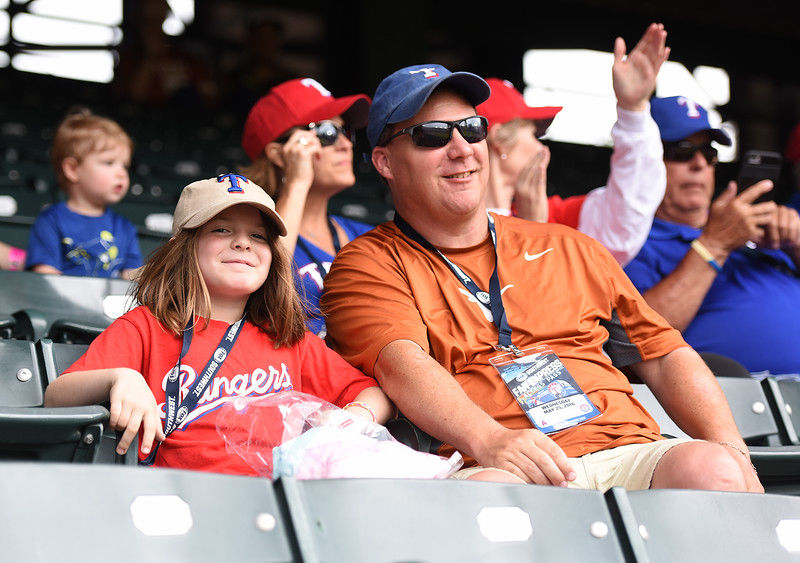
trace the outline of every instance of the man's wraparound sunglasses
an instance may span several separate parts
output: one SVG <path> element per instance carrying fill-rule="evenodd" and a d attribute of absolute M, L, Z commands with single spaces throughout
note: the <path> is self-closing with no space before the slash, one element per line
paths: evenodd
<path fill-rule="evenodd" d="M 713 165 L 717 163 L 718 157 L 718 151 L 709 143 L 697 145 L 685 140 L 674 142 L 663 142 L 664 152 L 664 159 L 668 161 L 681 162 L 687 162 L 691 160 L 697 151 L 700 151 L 708 164 Z"/>
<path fill-rule="evenodd" d="M 403 129 L 395 133 L 383 142 L 382 146 L 386 145 L 395 138 L 404 134 L 409 134 L 414 144 L 419 147 L 442 147 L 448 144 L 452 136 L 453 129 L 457 128 L 462 137 L 469 143 L 476 143 L 482 141 L 486 138 L 488 130 L 488 123 L 486 118 L 482 116 L 473 116 L 456 121 L 430 121 L 417 124 Z"/>
<path fill-rule="evenodd" d="M 353 145 L 355 141 L 353 132 L 348 125 L 341 126 L 329 120 L 325 120 L 298 127 L 301 129 L 314 132 L 323 147 L 330 146 L 335 144 L 340 134 L 349 140 Z M 285 143 L 289 138 L 291 133 L 288 133 L 275 140 L 279 143 Z"/>

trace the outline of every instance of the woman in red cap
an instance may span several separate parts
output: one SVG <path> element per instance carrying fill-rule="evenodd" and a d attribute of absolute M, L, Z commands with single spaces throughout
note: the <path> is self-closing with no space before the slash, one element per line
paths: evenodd
<path fill-rule="evenodd" d="M 371 229 L 372 225 L 329 214 L 328 205 L 331 197 L 355 184 L 356 179 L 353 168 L 353 142 L 352 129 L 366 126 L 370 100 L 366 94 L 358 94 L 336 98 L 316 80 L 309 78 L 288 80 L 274 87 L 253 106 L 245 122 L 242 145 L 252 161 L 241 173 L 263 187 L 276 201 L 277 210 L 285 221 L 288 233 L 283 242 L 294 256 L 298 290 L 307 303 L 307 328 L 324 338 L 325 331 L 324 318 L 318 309 L 325 276 L 335 255 L 341 247 L 357 236 Z"/>

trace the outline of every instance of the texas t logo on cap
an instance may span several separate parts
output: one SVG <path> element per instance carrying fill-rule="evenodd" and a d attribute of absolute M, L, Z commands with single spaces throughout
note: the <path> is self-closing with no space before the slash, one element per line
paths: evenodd
<path fill-rule="evenodd" d="M 423 73 L 423 78 L 429 79 L 430 78 L 435 78 L 440 75 L 435 71 L 435 68 L 430 67 L 428 68 L 424 68 L 416 70 L 409 71 L 409 74 Z"/>
<path fill-rule="evenodd" d="M 232 173 L 226 174 L 220 174 L 217 178 L 217 182 L 224 182 L 226 177 L 231 184 L 227 191 L 230 193 L 244 193 L 243 187 L 239 185 L 239 181 L 248 182 L 247 178 L 241 175 Z"/>
<path fill-rule="evenodd" d="M 687 117 L 694 119 L 701 118 L 701 114 L 698 109 L 698 105 L 692 100 L 682 96 L 677 99 L 678 104 L 687 108 Z"/>

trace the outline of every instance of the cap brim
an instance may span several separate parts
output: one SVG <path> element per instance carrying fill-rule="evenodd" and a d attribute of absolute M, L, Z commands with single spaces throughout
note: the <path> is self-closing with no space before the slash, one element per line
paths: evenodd
<path fill-rule="evenodd" d="M 236 205 L 248 205 L 256 208 L 265 214 L 267 218 L 271 220 L 280 236 L 286 236 L 287 230 L 282 218 L 278 215 L 276 211 L 261 203 L 250 201 L 233 201 L 226 205 L 209 207 L 200 210 L 180 225 L 174 225 L 173 230 L 173 234 L 177 234 L 181 229 L 190 229 L 200 227 L 217 215 L 223 211 Z"/>
<path fill-rule="evenodd" d="M 722 129 L 710 129 L 709 132 L 713 141 L 725 146 L 730 146 L 732 143 L 732 141 L 728 134 Z"/>
<path fill-rule="evenodd" d="M 367 125 L 370 98 L 363 94 L 358 94 L 334 99 L 329 103 L 315 109 L 303 118 L 309 123 L 330 119 L 338 116 L 342 116 L 346 123 L 355 128 L 361 128 Z"/>

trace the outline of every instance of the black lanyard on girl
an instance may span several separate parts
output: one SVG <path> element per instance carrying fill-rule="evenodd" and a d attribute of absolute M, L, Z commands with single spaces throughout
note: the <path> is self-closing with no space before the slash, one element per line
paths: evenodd
<path fill-rule="evenodd" d="M 302 248 L 303 250 L 317 266 L 320 277 L 324 278 L 327 272 L 323 267 L 322 263 L 317 258 L 317 254 L 313 252 L 302 238 L 301 236 L 298 236 L 296 244 Z M 328 220 L 328 226 L 332 237 L 334 249 L 334 257 L 340 251 L 341 247 L 340 241 L 333 221 L 329 215 Z"/>
<path fill-rule="evenodd" d="M 246 313 L 240 320 L 229 326 L 219 344 L 208 361 L 200 376 L 195 379 L 182 401 L 178 405 L 179 395 L 179 384 L 181 364 L 183 359 L 189 350 L 193 336 L 193 328 L 191 320 L 183 332 L 183 339 L 181 352 L 175 368 L 168 375 L 165 390 L 165 408 L 164 431 L 165 436 L 169 436 L 172 431 L 177 428 L 195 407 L 208 386 L 231 351 L 240 333 L 246 319 Z M 157 443 L 152 451 L 145 460 L 141 461 L 139 465 L 150 465 L 154 462 L 160 443 Z"/>
<path fill-rule="evenodd" d="M 512 344 L 511 337 L 512 330 L 508 322 L 502 300 L 498 271 L 497 245 L 495 224 L 493 218 L 487 213 L 489 228 L 495 252 L 495 265 L 490 280 L 489 294 L 479 288 L 475 282 L 468 275 L 436 248 L 404 220 L 399 214 L 395 212 L 394 221 L 401 232 L 428 250 L 438 255 L 479 303 L 490 306 L 493 322 L 498 330 L 498 343 L 495 348 L 502 351 L 512 352 L 516 355 L 522 354 L 518 348 Z"/>

